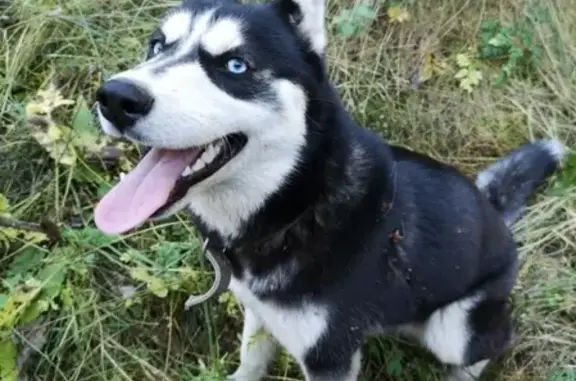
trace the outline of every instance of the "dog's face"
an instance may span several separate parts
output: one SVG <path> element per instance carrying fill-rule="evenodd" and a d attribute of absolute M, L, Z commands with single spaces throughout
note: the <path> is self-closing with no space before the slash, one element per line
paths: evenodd
<path fill-rule="evenodd" d="M 306 115 L 308 96 L 321 81 L 316 63 L 321 62 L 325 43 L 323 0 L 281 0 L 259 5 L 241 5 L 232 0 L 185 0 L 183 4 L 167 13 L 149 40 L 146 60 L 135 67 L 115 75 L 102 85 L 97 95 L 99 117 L 103 130 L 110 135 L 122 136 L 152 148 L 137 167 L 129 174 L 102 200 L 95 213 L 97 225 L 106 232 L 121 233 L 151 218 L 165 217 L 189 206 L 198 214 L 225 234 L 233 234 L 234 226 L 259 208 L 268 196 L 280 187 L 296 164 L 306 137 Z M 225 215 L 217 218 L 209 214 L 231 205 L 226 200 L 232 197 L 241 205 L 233 210 L 219 210 Z"/>

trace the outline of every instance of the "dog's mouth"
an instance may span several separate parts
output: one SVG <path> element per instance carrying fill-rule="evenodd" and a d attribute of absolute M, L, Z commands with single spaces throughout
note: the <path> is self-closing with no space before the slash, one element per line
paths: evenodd
<path fill-rule="evenodd" d="M 182 199 L 187 193 L 189 189 L 212 176 L 228 163 L 243 149 L 247 142 L 247 136 L 241 133 L 234 133 L 204 145 L 181 150 L 171 150 L 159 148 L 152 148 L 141 160 L 136 167 L 103 197 L 95 210 L 95 222 L 99 229 L 108 234 L 120 234 L 137 226 L 149 219 L 160 215 Z"/>

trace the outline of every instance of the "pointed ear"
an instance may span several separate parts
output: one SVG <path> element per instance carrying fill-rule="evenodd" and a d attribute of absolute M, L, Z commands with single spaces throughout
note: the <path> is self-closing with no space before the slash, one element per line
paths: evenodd
<path fill-rule="evenodd" d="M 290 23 L 298 30 L 302 37 L 309 42 L 312 51 L 323 57 L 326 43 L 325 19 L 325 0 L 278 0 L 279 9 L 283 16 L 287 17 Z"/>

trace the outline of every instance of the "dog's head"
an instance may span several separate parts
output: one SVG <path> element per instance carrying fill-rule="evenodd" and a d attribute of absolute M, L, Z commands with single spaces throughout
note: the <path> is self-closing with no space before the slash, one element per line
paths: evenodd
<path fill-rule="evenodd" d="M 233 235 L 239 224 L 262 206 L 268 196 L 281 187 L 297 164 L 307 135 L 306 116 L 309 99 L 323 81 L 322 61 L 326 40 L 324 25 L 324 0 L 276 0 L 266 4 L 242 5 L 232 0 L 185 0 L 182 4 L 167 13 L 149 39 L 145 61 L 112 77 L 97 91 L 98 113 L 103 130 L 110 135 L 122 136 L 152 148 L 135 169 L 104 197 L 95 211 L 96 224 L 107 233 L 123 233 L 148 219 L 166 217 L 188 206 L 207 223 L 225 235 Z"/>

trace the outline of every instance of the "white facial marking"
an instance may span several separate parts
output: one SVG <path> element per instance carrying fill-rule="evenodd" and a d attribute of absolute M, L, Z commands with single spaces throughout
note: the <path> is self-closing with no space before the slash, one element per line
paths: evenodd
<path fill-rule="evenodd" d="M 290 173 L 298 163 L 299 152 L 305 142 L 306 126 L 306 97 L 304 89 L 291 81 L 269 77 L 264 78 L 269 85 L 269 91 L 273 93 L 275 101 L 270 103 L 269 98 L 239 99 L 229 94 L 217 86 L 206 73 L 199 62 L 182 59 L 202 41 L 209 47 L 221 49 L 225 46 L 234 46 L 241 41 L 241 26 L 236 19 L 214 20 L 214 9 L 204 13 L 191 16 L 188 35 L 181 37 L 176 49 L 132 69 L 117 74 L 112 78 L 132 81 L 147 89 L 155 99 L 154 106 L 148 115 L 137 123 L 131 130 L 144 144 L 169 149 L 181 149 L 209 144 L 233 133 L 241 132 L 249 138 L 245 147 L 229 162 L 208 178 L 190 188 L 186 196 L 169 208 L 162 216 L 166 217 L 187 207 L 204 221 L 209 228 L 218 231 L 224 239 L 235 237 L 240 233 L 242 224 L 260 208 L 271 194 L 279 189 L 288 179 Z M 167 18 L 167 25 L 174 37 L 183 30 L 175 31 L 175 25 L 182 27 L 190 14 L 184 13 Z M 208 157 L 202 158 L 184 172 L 188 174 L 200 169 L 209 161 L 214 159 L 212 151 L 206 151 Z M 101 118 L 103 129 L 110 133 L 116 132 L 114 127 Z M 232 35 L 217 36 L 224 31 Z"/>
<path fill-rule="evenodd" d="M 244 43 L 241 24 L 240 20 L 236 20 L 228 18 L 219 20 L 208 29 L 201 37 L 201 46 L 212 55 L 217 56 L 240 46 Z"/>
<path fill-rule="evenodd" d="M 161 30 L 165 37 L 165 44 L 170 44 L 181 39 L 189 34 L 191 27 L 192 20 L 192 16 L 189 12 L 181 11 L 180 12 L 174 13 L 168 16 L 168 17 L 161 26 Z"/>

